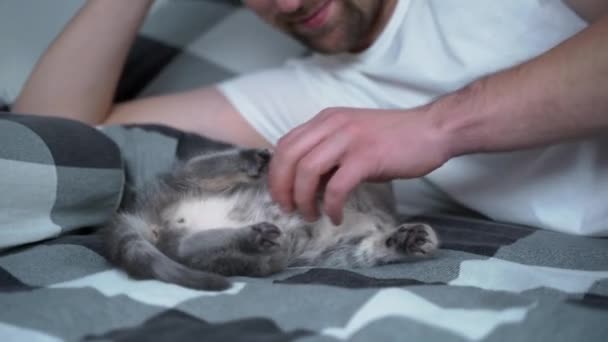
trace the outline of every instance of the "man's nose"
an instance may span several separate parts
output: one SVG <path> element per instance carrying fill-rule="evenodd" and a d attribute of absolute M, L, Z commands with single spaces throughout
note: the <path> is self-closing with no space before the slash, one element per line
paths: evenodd
<path fill-rule="evenodd" d="M 304 0 L 276 0 L 276 5 L 278 9 L 281 13 L 292 13 L 299 9 L 301 6 L 303 1 L 306 1 Z"/>

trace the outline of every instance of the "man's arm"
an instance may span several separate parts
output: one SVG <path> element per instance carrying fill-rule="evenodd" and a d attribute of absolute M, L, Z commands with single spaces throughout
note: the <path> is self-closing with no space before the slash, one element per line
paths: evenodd
<path fill-rule="evenodd" d="M 469 153 L 506 151 L 542 146 L 588 136 L 608 130 L 608 16 L 604 16 L 588 28 L 544 54 L 528 62 L 508 70 L 480 79 L 469 86 L 430 105 L 427 110 L 448 142 L 451 157 Z"/>
<path fill-rule="evenodd" d="M 162 124 L 182 130 L 199 134 L 214 139 L 242 146 L 263 148 L 267 148 L 272 145 L 250 125 L 233 106 L 219 91 L 212 87 L 206 87 L 186 92 L 134 100 L 116 105 L 105 122 L 107 124 L 142 123 L 153 123 Z"/>
<path fill-rule="evenodd" d="M 55 116 L 74 119 L 93 125 L 117 123 L 160 123 L 228 142 L 249 146 L 269 146 L 268 142 L 249 125 L 221 93 L 211 87 L 188 92 L 137 100 L 116 105 L 112 103 L 118 80 L 131 45 L 153 1 L 149 0 L 89 0 L 69 23 L 43 55 L 26 83 L 13 108 L 15 112 Z"/>
<path fill-rule="evenodd" d="M 318 187 L 325 187 L 324 210 L 336 223 L 341 221 L 342 209 L 349 193 L 362 181 L 420 177 L 431 172 L 453 157 L 472 153 L 508 151 L 541 146 L 589 136 L 608 130 L 608 17 L 604 16 L 589 27 L 546 53 L 524 64 L 484 78 L 459 91 L 444 97 L 429 105 L 411 110 L 389 111 L 336 108 L 324 111 L 310 121 L 295 129 L 280 140 L 270 167 L 270 180 L 272 196 L 287 212 L 296 208 L 311 220 L 319 216 L 314 200 Z"/>
<path fill-rule="evenodd" d="M 151 5 L 154 0 L 132 0 L 127 2 L 119 0 L 89 0 L 70 21 L 39 60 L 14 105 L 14 111 L 19 112 L 41 114 L 71 118 L 91 124 L 97 124 L 103 122 L 112 105 L 113 96 L 127 55 L 135 37 Z"/>

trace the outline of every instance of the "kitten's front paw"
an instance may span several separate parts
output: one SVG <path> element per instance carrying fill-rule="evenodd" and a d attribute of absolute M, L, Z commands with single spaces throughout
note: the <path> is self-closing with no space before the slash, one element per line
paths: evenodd
<path fill-rule="evenodd" d="M 250 241 L 254 251 L 260 253 L 270 253 L 275 251 L 281 247 L 281 241 L 282 233 L 278 227 L 272 224 L 265 222 L 263 222 L 258 224 L 251 226 L 251 231 L 252 233 Z"/>
<path fill-rule="evenodd" d="M 439 242 L 436 233 L 429 225 L 420 223 L 411 223 L 401 225 L 394 234 L 393 234 L 385 241 L 388 248 L 396 248 L 399 252 L 407 255 L 420 256 L 426 256 L 433 252 L 438 248 Z"/>

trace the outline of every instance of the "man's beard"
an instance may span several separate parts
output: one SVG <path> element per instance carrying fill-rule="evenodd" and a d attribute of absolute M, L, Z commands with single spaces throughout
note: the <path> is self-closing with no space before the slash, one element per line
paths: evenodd
<path fill-rule="evenodd" d="M 343 4 L 342 15 L 337 21 L 331 23 L 324 29 L 313 34 L 309 33 L 301 33 L 294 29 L 289 31 L 294 38 L 313 50 L 321 53 L 330 54 L 352 51 L 358 49 L 362 44 L 373 28 L 375 13 L 368 13 L 368 15 L 351 1 L 346 0 L 341 2 Z"/>

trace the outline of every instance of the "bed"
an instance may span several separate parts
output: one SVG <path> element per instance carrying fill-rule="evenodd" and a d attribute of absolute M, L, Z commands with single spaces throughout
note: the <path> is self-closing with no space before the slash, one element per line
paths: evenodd
<path fill-rule="evenodd" d="M 152 280 L 132 280 L 105 260 L 97 225 L 82 229 L 68 229 L 58 237 L 0 252 L 0 335 L 2 341 L 56 341 L 60 340 L 125 341 L 343 341 L 512 341 L 516 340 L 553 341 L 604 341 L 608 330 L 608 239 L 581 237 L 488 221 L 482 218 L 444 215 L 415 218 L 429 223 L 437 229 L 442 241 L 442 249 L 431 258 L 406 263 L 359 270 L 317 268 L 294 268 L 267 278 L 235 277 L 231 288 L 221 293 L 197 291 Z M 112 139 L 120 148 L 122 163 L 109 163 L 108 167 L 124 168 L 127 189 L 135 189 L 168 167 L 176 159 L 183 159 L 200 150 L 216 148 L 213 142 L 201 137 L 158 126 L 109 126 L 99 134 Z M 75 153 L 69 153 L 70 159 L 62 159 L 62 164 L 69 164 L 71 179 L 90 179 L 88 191 L 63 191 L 67 187 L 58 182 L 51 217 L 60 222 L 63 203 L 73 203 L 75 196 L 97 192 L 102 197 L 106 196 L 107 186 L 95 188 L 97 174 Z M 52 152 L 59 135 L 40 135 Z M 37 131 L 33 123 L 18 116 L 18 123 Z M 65 167 L 52 165 L 61 181 Z M 88 148 L 96 148 L 95 156 L 105 152 L 89 141 Z M 3 114 L 0 120 L 10 120 L 11 114 Z M 121 200 L 121 194 L 115 191 L 115 201 Z M 88 126 L 84 135 L 91 136 Z M 110 161 L 114 158 L 97 158 Z"/>
<path fill-rule="evenodd" d="M 93 232 L 83 231 L 0 254 L 0 335 L 3 341 L 273 341 L 499 341 L 604 341 L 608 333 L 608 240 L 585 238 L 458 217 L 436 217 L 426 219 L 437 228 L 443 238 L 443 247 L 434 258 L 418 262 L 359 270 L 294 268 L 269 278 L 233 278 L 233 288 L 220 293 L 196 291 L 155 281 L 134 281 L 107 263 L 102 254 L 98 237 Z"/>
<path fill-rule="evenodd" d="M 106 261 L 98 233 L 100 220 L 93 219 L 84 227 L 66 223 L 54 238 L 0 251 L 0 341 L 411 341 L 606 341 L 608 327 L 608 239 L 580 237 L 490 221 L 478 216 L 431 215 L 414 218 L 432 224 L 440 234 L 442 247 L 434 257 L 413 262 L 359 270 L 317 268 L 294 268 L 268 278 L 235 277 L 232 288 L 220 293 L 193 290 L 152 280 L 134 281 Z M 240 73 L 263 68 L 307 52 L 300 45 L 274 33 L 232 1 L 158 1 L 132 51 L 117 94 L 117 100 L 184 89 L 212 83 Z M 60 199 L 81 195 L 69 187 L 80 181 L 95 188 L 100 197 L 86 199 L 99 205 L 98 211 L 113 211 L 121 200 L 128 200 L 129 189 L 138 187 L 171 164 L 213 144 L 204 138 L 156 126 L 128 126 L 100 128 L 99 134 L 110 138 L 116 146 L 101 147 L 94 152 L 65 154 L 59 160 L 54 153 L 66 142 L 26 119 L 17 119 L 9 114 L 0 114 L 0 120 L 15 124 L 47 146 L 52 158 L 42 164 L 58 176 L 53 199 L 53 211 L 70 203 Z M 52 21 L 47 28 L 37 28 L 46 35 L 37 48 L 18 50 L 22 45 L 5 41 L 12 53 L 0 56 L 0 65 L 12 67 L 0 75 L 0 98 L 11 104 L 39 52 L 81 2 L 62 0 L 69 9 L 44 18 Z M 0 25 L 11 25 L 25 6 L 52 6 L 35 1 L 8 1 Z M 0 167 L 13 162 L 6 149 L 0 148 Z M 98 156 L 108 152 L 110 156 L 92 167 L 86 156 Z M 100 169 L 108 172 L 108 183 L 93 182 Z M 247 49 L 247 60 L 235 57 L 244 55 L 237 49 Z M 123 189 L 123 180 L 127 184 L 125 196 L 115 189 Z M 229 33 L 235 40 L 222 39 Z M 82 136 L 96 136 L 89 131 Z"/>

